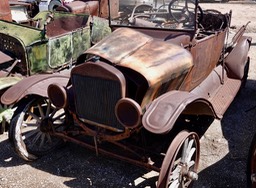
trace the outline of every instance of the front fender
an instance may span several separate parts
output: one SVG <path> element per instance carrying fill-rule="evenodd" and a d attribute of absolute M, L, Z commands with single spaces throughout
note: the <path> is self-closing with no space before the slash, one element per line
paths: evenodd
<path fill-rule="evenodd" d="M 26 96 L 31 95 L 38 95 L 43 97 L 47 97 L 47 89 L 49 85 L 53 83 L 57 83 L 60 85 L 66 86 L 69 80 L 69 74 L 62 74 L 57 73 L 53 74 L 36 75 L 29 77 L 22 80 L 7 90 L 1 97 L 1 101 L 3 104 L 10 105 L 15 103 L 19 101 Z"/>
<path fill-rule="evenodd" d="M 215 113 L 211 103 L 206 99 L 202 97 L 189 92 L 181 91 L 171 91 L 161 96 L 152 102 L 148 108 L 143 116 L 142 121 L 143 126 L 149 131 L 153 133 L 159 134 L 163 134 L 169 132 L 173 127 L 177 119 L 180 115 L 183 112 L 187 114 L 200 115 L 209 115 L 216 116 L 216 113 Z"/>

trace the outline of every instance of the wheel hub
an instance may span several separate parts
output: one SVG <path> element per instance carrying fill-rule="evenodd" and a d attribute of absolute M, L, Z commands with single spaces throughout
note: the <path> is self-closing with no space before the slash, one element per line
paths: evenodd
<path fill-rule="evenodd" d="M 41 121 L 40 126 L 41 133 L 42 132 L 47 133 L 48 132 L 52 132 L 53 128 L 52 130 L 53 124 L 53 122 L 51 118 L 45 118 Z"/>
<path fill-rule="evenodd" d="M 187 176 L 189 179 L 195 181 L 193 180 L 198 180 L 198 174 L 197 173 L 192 171 L 188 171 Z"/>
<path fill-rule="evenodd" d="M 193 180 L 191 181 L 198 180 L 198 174 L 196 172 L 190 171 L 187 164 L 185 163 L 181 165 L 181 169 L 179 177 L 179 182 L 182 182 L 183 178 L 184 177 L 188 179 L 189 180 Z"/>

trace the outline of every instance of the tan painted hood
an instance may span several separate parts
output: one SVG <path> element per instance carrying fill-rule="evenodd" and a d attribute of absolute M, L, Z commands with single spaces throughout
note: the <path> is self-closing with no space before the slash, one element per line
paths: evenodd
<path fill-rule="evenodd" d="M 177 77 L 182 73 L 187 72 L 193 65 L 192 57 L 190 53 L 182 47 L 171 43 L 162 41 L 156 40 L 151 37 L 134 30 L 127 28 L 120 28 L 88 50 L 87 49 L 86 53 L 95 55 L 99 56 L 108 60 L 114 64 L 121 66 L 130 68 L 142 74 L 147 80 L 150 86 L 151 86 L 160 82 L 164 82 L 173 79 Z"/>

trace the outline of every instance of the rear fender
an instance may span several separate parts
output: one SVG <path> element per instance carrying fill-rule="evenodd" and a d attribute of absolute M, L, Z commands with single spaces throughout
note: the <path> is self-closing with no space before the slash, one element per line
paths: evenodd
<path fill-rule="evenodd" d="M 248 53 L 250 48 L 251 42 L 251 37 L 242 36 L 237 42 L 233 49 L 232 50 L 228 55 L 225 60 L 225 64 L 227 69 L 227 74 L 229 78 L 240 79 L 240 80 L 243 78 L 244 74 L 244 69 L 248 59 Z"/>
<path fill-rule="evenodd" d="M 149 131 L 153 133 L 160 134 L 168 133 L 173 127 L 176 121 L 181 114 L 182 113 L 197 115 L 210 115 L 216 117 L 216 114 L 211 103 L 206 99 L 200 96 L 196 95 L 192 93 L 181 91 L 171 91 L 167 93 L 154 100 L 146 110 L 145 114 L 143 115 L 142 122 L 143 126 Z"/>
<path fill-rule="evenodd" d="M 60 85 L 66 86 L 69 80 L 69 76 L 68 75 L 58 74 L 49 74 L 45 75 L 37 75 L 26 78 L 22 80 L 7 90 L 1 97 L 1 101 L 3 104 L 10 105 L 16 103 L 22 99 L 23 98 L 30 95 L 36 95 L 44 97 L 47 97 L 47 89 L 49 85 L 53 83 L 57 83 Z"/>

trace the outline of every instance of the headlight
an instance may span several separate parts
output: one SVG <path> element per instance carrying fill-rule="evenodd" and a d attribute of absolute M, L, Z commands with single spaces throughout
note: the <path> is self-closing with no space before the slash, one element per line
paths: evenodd
<path fill-rule="evenodd" d="M 115 114 L 118 120 L 124 127 L 133 128 L 134 128 L 141 124 L 141 119 L 142 111 L 140 105 L 135 101 L 131 99 L 127 98 L 121 98 L 117 103 L 115 107 Z"/>
<path fill-rule="evenodd" d="M 49 86 L 47 90 L 48 96 L 53 105 L 57 107 L 58 108 L 65 108 L 67 105 L 67 93 L 64 87 L 57 84 L 53 84 L 49 85 Z"/>

